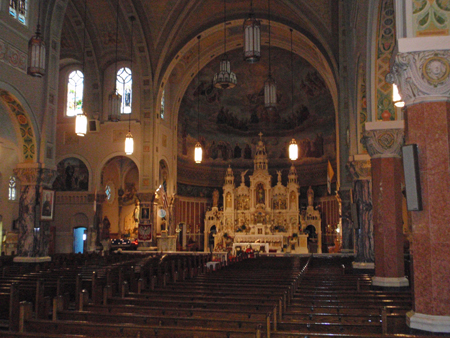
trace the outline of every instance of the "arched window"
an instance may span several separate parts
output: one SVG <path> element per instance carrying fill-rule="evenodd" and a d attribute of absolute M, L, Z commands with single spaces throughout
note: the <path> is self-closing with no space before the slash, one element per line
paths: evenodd
<path fill-rule="evenodd" d="M 13 176 L 11 176 L 9 180 L 9 184 L 8 199 L 12 201 L 16 200 L 17 194 L 16 178 Z"/>
<path fill-rule="evenodd" d="M 126 67 L 123 67 L 117 72 L 116 83 L 117 90 L 122 97 L 121 114 L 130 114 L 132 105 L 132 73 L 130 69 Z"/>
<path fill-rule="evenodd" d="M 27 0 L 10 0 L 9 3 L 9 14 L 20 22 L 21 24 L 26 25 L 27 23 L 27 19 L 28 5 Z"/>
<path fill-rule="evenodd" d="M 164 119 L 165 115 L 165 90 L 163 90 L 161 99 L 161 103 L 160 114 L 161 119 Z"/>
<path fill-rule="evenodd" d="M 75 70 L 70 73 L 68 77 L 67 90 L 67 101 L 66 116 L 74 116 L 81 112 L 83 100 L 84 79 L 84 75 L 80 70 Z"/>
<path fill-rule="evenodd" d="M 105 187 L 105 189 L 106 199 L 109 204 L 112 204 L 114 200 L 115 196 L 115 187 L 113 182 L 108 182 Z"/>

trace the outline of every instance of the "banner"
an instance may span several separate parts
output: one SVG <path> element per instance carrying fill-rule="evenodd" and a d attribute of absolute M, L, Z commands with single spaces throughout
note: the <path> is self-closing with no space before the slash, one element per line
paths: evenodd
<path fill-rule="evenodd" d="M 328 161 L 327 174 L 327 190 L 329 195 L 331 195 L 331 185 L 332 179 L 334 175 L 334 171 L 331 165 L 330 161 Z"/>
<path fill-rule="evenodd" d="M 138 240 L 141 241 L 150 241 L 152 238 L 152 225 L 150 224 L 139 224 L 138 227 Z"/>

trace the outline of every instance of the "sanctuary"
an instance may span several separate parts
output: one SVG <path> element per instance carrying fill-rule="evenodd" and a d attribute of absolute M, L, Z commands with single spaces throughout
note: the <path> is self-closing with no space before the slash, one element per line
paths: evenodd
<path fill-rule="evenodd" d="M 277 171 L 277 184 L 272 187 L 272 177 L 269 173 L 267 151 L 260 132 L 260 138 L 256 147 L 253 174 L 249 176 L 250 186 L 246 186 L 245 179 L 248 170 L 241 172 L 241 181 L 239 187 L 235 186 L 233 170 L 231 166 L 227 169 L 223 189 L 223 208 L 218 208 L 218 191 L 214 192 L 212 209 L 207 211 L 205 215 L 205 251 L 221 252 L 225 251 L 235 254 L 240 250 L 248 250 L 268 253 L 269 252 L 305 253 L 313 251 L 321 253 L 321 219 L 320 212 L 313 207 L 314 193 L 310 186 L 308 193 L 308 206 L 306 212 L 301 213 L 299 206 L 300 187 L 298 183 L 298 175 L 293 163 L 289 170 L 287 186 L 282 184 L 282 171 Z"/>

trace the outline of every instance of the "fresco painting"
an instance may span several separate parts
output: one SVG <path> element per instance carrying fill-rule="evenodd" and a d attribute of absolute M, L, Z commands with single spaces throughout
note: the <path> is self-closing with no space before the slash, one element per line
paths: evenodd
<path fill-rule="evenodd" d="M 241 49 L 228 52 L 232 69 L 237 74 L 238 84 L 234 89 L 223 90 L 214 88 L 212 79 L 219 66 L 217 59 L 213 60 L 200 71 L 200 81 L 198 86 L 196 76 L 187 89 L 181 103 L 179 115 L 178 160 L 184 163 L 192 162 L 194 145 L 199 139 L 204 150 L 204 163 L 216 166 L 252 167 L 253 152 L 259 138 L 258 134 L 262 132 L 267 148 L 272 167 L 285 167 L 288 160 L 288 144 L 294 137 L 299 145 L 299 160 L 303 163 L 328 159 L 332 160 L 336 158 L 335 141 L 335 115 L 332 97 L 322 77 L 312 66 L 299 56 L 294 56 L 294 104 L 292 108 L 292 74 L 290 64 L 290 52 L 279 48 L 272 48 L 272 75 L 277 82 L 277 110 L 268 112 L 264 106 L 264 83 L 268 75 L 267 57 L 256 64 L 247 64 L 242 61 Z M 197 101 L 200 100 L 199 120 L 197 120 Z M 267 55 L 267 49 L 263 47 L 263 55 Z"/>
<path fill-rule="evenodd" d="M 88 191 L 89 181 L 89 172 L 87 167 L 84 162 L 77 158 L 66 158 L 58 163 L 57 168 L 58 175 L 53 184 L 53 189 L 57 191 Z"/>

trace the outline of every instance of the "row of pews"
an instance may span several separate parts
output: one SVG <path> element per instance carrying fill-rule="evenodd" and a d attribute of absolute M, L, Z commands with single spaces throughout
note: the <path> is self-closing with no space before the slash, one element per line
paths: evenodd
<path fill-rule="evenodd" d="M 405 323 L 405 315 L 412 307 L 410 290 L 395 291 L 376 291 L 371 288 L 371 276 L 352 273 L 350 257 L 305 257 L 295 256 L 277 257 L 268 255 L 251 258 L 244 255 L 232 261 L 218 263 L 215 271 L 208 269 L 211 256 L 206 254 L 136 255 L 121 254 L 102 257 L 92 256 L 72 264 L 66 260 L 61 266 L 32 271 L 16 277 L 27 278 L 36 274 L 35 291 L 26 299 L 12 296 L 16 287 L 20 290 L 20 281 L 12 283 L 10 300 L 20 298 L 20 303 L 10 304 L 10 315 L 8 328 L 0 331 L 0 337 L 206 337 L 306 338 L 343 337 L 364 338 L 417 337 L 410 333 Z M 40 283 L 55 285 L 40 295 L 38 291 Z"/>

